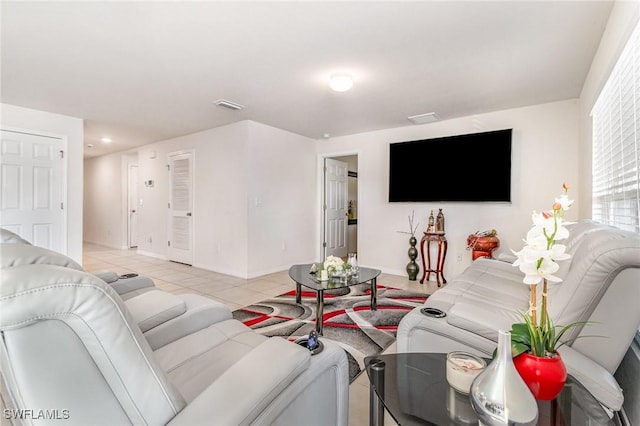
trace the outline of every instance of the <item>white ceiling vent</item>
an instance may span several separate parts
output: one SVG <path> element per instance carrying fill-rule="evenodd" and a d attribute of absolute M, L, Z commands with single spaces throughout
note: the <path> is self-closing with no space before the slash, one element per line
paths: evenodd
<path fill-rule="evenodd" d="M 233 110 L 240 110 L 244 108 L 244 106 L 224 99 L 219 99 L 214 102 L 216 105 Z"/>
<path fill-rule="evenodd" d="M 434 122 L 438 120 L 439 119 L 434 111 L 430 113 L 427 113 L 408 117 L 408 119 L 414 123 L 415 124 L 424 124 Z"/>

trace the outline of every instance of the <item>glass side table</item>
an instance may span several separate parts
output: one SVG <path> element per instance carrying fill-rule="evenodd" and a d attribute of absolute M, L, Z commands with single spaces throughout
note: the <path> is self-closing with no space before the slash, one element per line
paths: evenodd
<path fill-rule="evenodd" d="M 366 357 L 364 363 L 370 382 L 370 425 L 383 426 L 385 408 L 399 425 L 478 425 L 478 420 L 469 401 L 468 395 L 461 394 L 450 387 L 446 379 L 446 353 L 402 353 Z M 554 401 L 538 401 L 539 413 L 538 425 L 592 425 L 615 426 L 616 422 L 610 418 L 598 402 L 577 380 L 569 376 L 564 389 Z"/>

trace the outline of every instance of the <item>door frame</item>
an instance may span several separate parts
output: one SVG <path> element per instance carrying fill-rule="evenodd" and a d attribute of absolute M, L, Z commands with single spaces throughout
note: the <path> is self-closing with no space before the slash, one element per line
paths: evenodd
<path fill-rule="evenodd" d="M 67 255 L 69 251 L 68 242 L 68 234 L 69 230 L 68 221 L 69 202 L 68 197 L 68 175 L 69 149 L 68 136 L 63 134 L 38 130 L 24 128 L 4 125 L 0 121 L 0 130 L 4 131 L 27 134 L 36 136 L 40 136 L 54 139 L 58 139 L 62 142 L 64 154 L 62 165 L 61 180 L 61 197 L 64 208 L 62 210 L 62 222 L 61 239 L 60 244 L 63 249 L 60 253 Z"/>
<path fill-rule="evenodd" d="M 317 158 L 317 208 L 318 214 L 317 219 L 319 224 L 316 237 L 318 251 L 316 257 L 320 260 L 325 260 L 326 249 L 324 245 L 326 240 L 325 217 L 325 212 L 323 207 L 325 202 L 325 190 L 324 167 L 326 158 L 332 158 L 348 156 L 356 156 L 358 159 L 358 169 L 360 169 L 360 164 L 361 150 L 348 150 L 346 151 L 335 151 L 319 154 Z M 358 215 L 358 220 L 362 217 L 360 208 L 361 204 L 361 195 L 360 180 L 358 180 L 358 193 L 357 197 Z M 357 245 L 360 249 L 360 232 L 358 232 L 357 241 Z"/>

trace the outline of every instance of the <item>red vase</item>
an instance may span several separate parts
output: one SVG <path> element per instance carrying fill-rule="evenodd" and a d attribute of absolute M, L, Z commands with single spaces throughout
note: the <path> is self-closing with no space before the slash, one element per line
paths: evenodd
<path fill-rule="evenodd" d="M 564 386 L 567 378 L 566 368 L 560 354 L 556 351 L 555 356 L 548 358 L 535 356 L 528 353 L 524 353 L 514 358 L 513 361 L 516 369 L 537 400 L 544 400 L 549 401 L 555 399 Z"/>

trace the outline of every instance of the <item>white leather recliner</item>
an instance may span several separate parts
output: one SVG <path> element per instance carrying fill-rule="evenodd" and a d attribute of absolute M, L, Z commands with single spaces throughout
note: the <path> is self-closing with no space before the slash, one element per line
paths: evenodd
<path fill-rule="evenodd" d="M 26 245 L 19 249 L 8 247 L 16 244 L 1 244 L 2 266 L 0 280 L 0 360 L 2 405 L 11 413 L 22 413 L 16 424 L 50 424 L 53 415 L 68 424 L 152 424 L 221 425 L 270 424 L 295 425 L 346 425 L 348 421 L 348 361 L 343 349 L 327 340 L 322 351 L 312 356 L 310 350 L 278 337 L 268 338 L 256 333 L 240 322 L 232 319 L 228 309 L 217 302 L 195 295 L 173 295 L 157 290 L 151 290 L 124 301 L 112 287 L 96 276 L 85 272 L 65 256 Z M 19 252 L 23 255 L 21 260 L 15 259 Z"/>
<path fill-rule="evenodd" d="M 549 285 L 549 314 L 557 326 L 580 321 L 590 321 L 587 325 L 572 328 L 562 339 L 569 342 L 559 350 L 569 373 L 577 379 L 606 407 L 613 411 L 619 410 L 623 402 L 623 392 L 613 375 L 620 364 L 640 325 L 640 235 L 584 219 L 570 226 L 570 237 L 564 242 L 572 259 L 560 262 L 561 270 L 557 273 L 564 281 Z M 508 262 L 493 259 L 481 258 L 472 263 L 467 269 L 429 297 L 422 307 L 414 309 L 400 321 L 397 336 L 398 352 L 449 352 L 459 350 L 471 352 L 483 356 L 490 356 L 495 348 L 499 329 L 510 330 L 512 323 L 522 322 L 522 314 L 528 310 L 529 287 L 522 283 L 523 276 L 519 269 Z M 422 308 L 436 308 L 445 314 L 435 316 L 423 313 Z"/>

